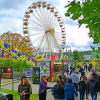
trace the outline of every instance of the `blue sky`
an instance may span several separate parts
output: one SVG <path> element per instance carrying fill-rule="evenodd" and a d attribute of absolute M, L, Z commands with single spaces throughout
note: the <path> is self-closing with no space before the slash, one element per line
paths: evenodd
<path fill-rule="evenodd" d="M 26 10 L 33 2 L 37 2 L 39 0 L 0 0 L 0 35 L 5 32 L 10 31 L 13 33 L 17 33 L 16 32 L 23 35 L 23 20 L 24 14 Z M 66 46 L 71 46 L 71 48 L 72 50 L 77 49 L 81 51 L 91 50 L 90 47 L 91 45 L 97 47 L 97 45 L 93 45 L 93 41 L 92 38 L 89 38 L 87 32 L 88 34 L 89 30 L 85 28 L 85 25 L 82 25 L 82 27 L 78 28 L 77 21 L 74 21 L 67 17 L 65 17 L 64 13 L 65 13 L 67 9 L 63 7 L 65 7 L 68 3 L 68 0 L 46 0 L 47 1 L 54 5 L 57 9 L 61 15 L 63 19 L 66 29 Z M 43 0 L 41 0 L 43 1 L 45 0 Z"/>

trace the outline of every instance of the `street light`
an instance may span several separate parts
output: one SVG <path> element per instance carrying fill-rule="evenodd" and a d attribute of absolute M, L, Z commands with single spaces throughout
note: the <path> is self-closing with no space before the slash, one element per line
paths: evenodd
<path fill-rule="evenodd" d="M 66 56 L 68 52 L 68 61 L 69 59 L 69 53 L 71 53 L 71 48 L 72 47 L 68 46 L 66 48 Z M 66 66 L 67 68 L 66 69 L 68 70 L 68 62 L 66 62 Z M 68 50 L 68 48 L 69 48 L 69 49 Z"/>
<path fill-rule="evenodd" d="M 71 48 L 72 47 L 68 46 L 66 48 L 66 56 L 67 54 L 67 53 L 71 53 Z M 69 59 L 69 54 L 68 56 L 68 61 Z M 68 47 L 69 49 L 70 50 L 67 49 Z"/>

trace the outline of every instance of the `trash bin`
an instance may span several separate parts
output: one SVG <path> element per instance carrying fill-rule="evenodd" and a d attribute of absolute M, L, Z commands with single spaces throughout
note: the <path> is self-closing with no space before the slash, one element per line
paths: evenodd
<path fill-rule="evenodd" d="M 13 95 L 12 94 L 8 94 L 6 93 L 0 92 L 0 100 L 13 100 Z"/>

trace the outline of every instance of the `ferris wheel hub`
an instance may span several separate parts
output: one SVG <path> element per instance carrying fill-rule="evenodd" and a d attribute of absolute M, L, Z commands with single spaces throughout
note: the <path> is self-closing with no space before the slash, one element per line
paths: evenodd
<path fill-rule="evenodd" d="M 50 30 L 52 35 L 56 34 L 55 33 L 55 32 L 54 28 L 51 28 Z"/>

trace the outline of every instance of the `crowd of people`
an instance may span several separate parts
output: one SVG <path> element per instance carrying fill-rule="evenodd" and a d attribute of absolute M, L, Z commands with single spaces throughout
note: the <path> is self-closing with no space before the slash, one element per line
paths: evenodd
<path fill-rule="evenodd" d="M 51 87 L 47 86 L 47 76 L 45 75 L 43 75 L 39 85 L 39 93 L 38 91 L 39 96 L 39 100 L 46 100 L 47 90 L 47 89 L 51 89 L 52 95 L 54 98 L 54 100 L 75 100 L 75 96 L 77 98 L 79 96 L 80 96 L 80 100 L 88 99 L 89 94 L 90 95 L 92 99 L 93 100 L 97 100 L 97 95 L 99 91 L 100 93 L 100 73 L 96 73 L 95 70 L 95 68 L 94 70 L 92 66 L 90 71 L 89 69 L 90 72 L 92 69 L 92 75 L 91 73 L 90 77 L 87 77 L 85 73 L 84 68 L 82 66 L 79 68 L 77 67 L 73 69 L 73 71 L 71 70 L 70 74 L 68 69 L 66 72 L 65 72 L 63 77 L 61 76 L 58 77 L 56 81 L 56 84 L 55 85 Z M 21 84 L 19 84 L 18 89 L 18 93 L 20 96 L 20 100 L 30 100 L 30 94 L 32 94 L 32 90 L 31 86 L 27 80 L 27 77 L 26 76 L 22 76 L 21 80 Z M 81 74 L 80 78 L 79 76 L 79 71 Z"/>
<path fill-rule="evenodd" d="M 82 65 L 80 68 L 77 67 L 73 69 L 73 71 L 71 70 L 70 74 L 69 71 L 68 71 L 64 73 L 64 77 L 60 76 L 58 78 L 55 85 L 52 87 L 48 87 L 47 84 L 47 77 L 44 75 L 42 78 L 41 83 L 40 81 L 39 94 L 39 100 L 46 100 L 47 89 L 51 89 L 53 97 L 54 97 L 54 100 L 75 100 L 75 96 L 77 98 L 80 94 L 80 100 L 88 99 L 89 94 L 90 95 L 92 99 L 93 100 L 97 100 L 97 93 L 100 92 L 100 73 L 97 74 L 95 71 L 95 70 L 92 70 L 92 75 L 91 73 L 90 77 L 87 77 L 84 70 L 85 67 L 85 70 L 87 70 L 86 68 L 86 64 L 85 66 L 84 69 Z M 93 67 L 89 67 L 89 71 L 91 71 L 91 69 L 93 69 Z M 79 76 L 79 71 L 81 74 L 80 78 Z"/>

